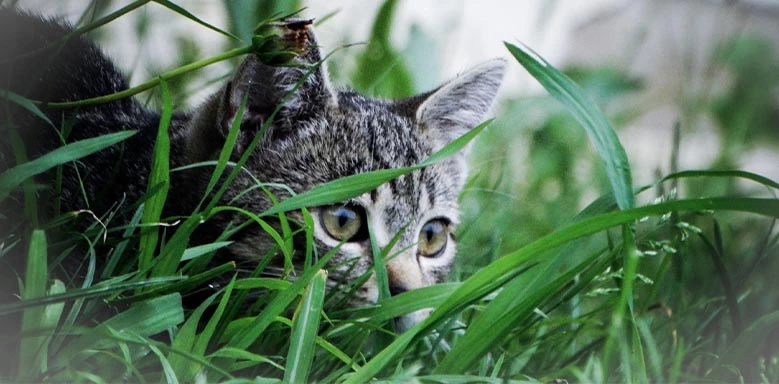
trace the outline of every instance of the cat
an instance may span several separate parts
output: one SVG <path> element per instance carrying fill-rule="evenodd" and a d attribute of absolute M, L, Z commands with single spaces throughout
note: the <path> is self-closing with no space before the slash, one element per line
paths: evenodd
<path fill-rule="evenodd" d="M 263 212 L 274 204 L 257 185 L 258 181 L 285 185 L 297 194 L 338 178 L 376 170 L 412 166 L 479 124 L 492 105 L 505 72 L 506 61 L 495 58 L 469 70 L 429 92 L 401 100 L 371 99 L 349 89 L 334 89 L 327 76 L 326 63 L 309 21 L 296 19 L 282 22 L 280 42 L 291 45 L 297 53 L 287 65 L 268 65 L 255 54 L 248 54 L 226 83 L 192 112 L 174 113 L 169 126 L 171 169 L 218 158 L 235 118 L 241 122 L 231 159 L 236 160 L 243 154 L 275 109 L 279 109 L 245 165 L 248 172 L 239 172 L 219 202 L 255 213 Z M 397 236 L 385 266 L 392 295 L 444 281 L 453 264 L 456 248 L 454 233 L 458 220 L 458 197 L 468 176 L 464 152 L 386 183 L 374 190 L 338 204 L 307 208 L 313 218 L 313 238 L 320 256 L 341 244 L 328 266 L 328 287 L 335 289 L 370 272 L 373 266 L 368 224 L 378 245 L 385 248 Z M 138 132 L 131 138 L 62 167 L 61 188 L 53 188 L 54 171 L 38 175 L 36 182 L 49 187 L 37 191 L 48 212 L 57 200 L 61 212 L 90 211 L 96 218 L 114 214 L 114 222 L 127 222 L 132 212 L 116 202 L 131 206 L 146 193 L 160 116 L 133 97 L 71 109 L 41 108 L 55 127 L 16 104 L 2 99 L 0 172 L 15 166 L 10 136 L 18 133 L 31 160 L 67 143 L 130 129 Z M 126 79 L 94 42 L 80 36 L 59 40 L 74 30 L 66 23 L 4 8 L 0 12 L 0 88 L 39 102 L 68 102 L 112 94 L 129 88 Z M 198 167 L 170 174 L 170 188 L 162 217 L 185 217 L 193 212 L 202 198 L 214 167 Z M 275 243 L 257 224 L 236 232 L 216 258 L 250 266 L 258 264 Z M 247 221 L 241 213 L 221 213 L 202 225 L 197 240 L 205 243 L 228 227 Z M 351 305 L 375 304 L 379 294 L 374 274 L 348 299 Z M 402 330 L 424 318 L 426 311 L 418 311 L 398 320 Z M 284 188 L 271 189 L 281 200 L 289 195 Z M 290 218 L 303 222 L 301 212 L 289 213 Z M 243 116 L 235 116 L 245 102 Z"/>

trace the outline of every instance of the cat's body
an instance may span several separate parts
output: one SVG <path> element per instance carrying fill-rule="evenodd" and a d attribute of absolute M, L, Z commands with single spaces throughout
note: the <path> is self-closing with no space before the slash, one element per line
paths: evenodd
<path fill-rule="evenodd" d="M 308 25 L 304 21 L 285 24 L 286 34 L 281 40 L 292 38 L 301 50 L 290 66 L 268 66 L 249 54 L 226 85 L 193 112 L 175 114 L 169 127 L 171 169 L 217 158 L 242 100 L 248 100 L 233 154 L 233 161 L 242 155 L 260 127 L 278 106 L 282 107 L 244 166 L 249 171 L 239 173 L 220 203 L 259 213 L 273 205 L 255 181 L 284 184 L 298 193 L 332 180 L 368 171 L 414 165 L 477 124 L 492 103 L 504 71 L 504 61 L 493 60 L 464 74 L 432 92 L 397 102 L 371 99 L 351 91 L 333 91 L 329 85 L 324 66 L 313 67 L 322 57 Z M 462 153 L 444 161 L 392 181 L 366 194 L 334 206 L 309 208 L 314 219 L 314 240 L 321 254 L 344 242 L 329 266 L 331 286 L 369 273 L 374 263 L 365 229 L 369 222 L 379 246 L 387 246 L 396 233 L 401 232 L 386 266 L 393 294 L 443 281 L 454 259 L 454 241 L 451 233 L 458 220 L 457 197 L 467 177 Z M 137 134 L 125 141 L 62 167 L 61 190 L 58 195 L 51 189 L 40 192 L 50 201 L 59 199 L 61 212 L 89 211 L 99 218 L 117 211 L 117 221 L 128 220 L 134 202 L 146 193 L 160 117 L 132 97 L 116 101 L 73 109 L 43 108 L 53 127 L 17 105 L 3 100 L 0 127 L 0 173 L 17 164 L 9 137 L 16 131 L 24 143 L 28 158 L 35 158 L 62 145 L 62 127 L 67 127 L 66 143 L 119 131 L 138 130 Z M 33 100 L 51 102 L 74 101 L 113 93 L 128 88 L 125 79 L 99 49 L 81 37 L 72 37 L 63 45 L 56 42 L 71 31 L 68 26 L 5 9 L 0 12 L 0 87 Z M 202 198 L 214 167 L 200 167 L 173 173 L 163 217 L 187 217 Z M 270 249 L 274 241 L 257 226 L 250 226 L 230 239 L 234 243 L 219 256 L 252 265 Z M 206 232 L 220 233 L 228 223 L 240 224 L 247 218 L 236 213 L 219 215 L 204 225 Z M 373 277 L 355 295 L 354 304 L 375 302 L 378 295 Z M 46 172 L 36 180 L 51 187 L 54 172 Z M 283 189 L 272 189 L 282 199 L 289 194 Z M 284 98 L 302 80 L 300 87 Z"/>

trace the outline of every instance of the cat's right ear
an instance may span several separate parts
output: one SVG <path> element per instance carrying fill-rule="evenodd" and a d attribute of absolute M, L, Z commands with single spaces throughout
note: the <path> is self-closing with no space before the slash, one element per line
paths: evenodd
<path fill-rule="evenodd" d="M 274 25 L 278 33 L 274 45 L 296 55 L 283 64 L 272 63 L 275 59 L 262 58 L 253 53 L 247 56 L 224 87 L 204 107 L 208 115 L 209 124 L 196 121 L 196 153 L 212 152 L 220 149 L 236 118 L 240 121 L 240 130 L 236 144 L 236 153 L 241 153 L 254 138 L 263 124 L 273 117 L 272 123 L 263 137 L 263 141 L 282 139 L 290 134 L 295 122 L 316 116 L 328 106 L 336 103 L 336 94 L 331 88 L 320 50 L 311 27 L 311 20 L 288 20 Z M 237 116 L 240 106 L 246 102 L 242 116 Z M 204 120 L 197 116 L 195 120 Z"/>
<path fill-rule="evenodd" d="M 467 71 L 435 90 L 403 102 L 416 106 L 415 117 L 423 133 L 433 145 L 434 149 L 439 149 L 477 125 L 483 118 L 494 101 L 506 70 L 507 62 L 503 59 L 493 59 Z M 405 109 L 410 108 L 406 104 Z"/>

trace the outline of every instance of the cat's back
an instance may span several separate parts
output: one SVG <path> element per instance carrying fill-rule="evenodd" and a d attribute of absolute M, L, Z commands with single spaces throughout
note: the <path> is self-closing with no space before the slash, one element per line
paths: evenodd
<path fill-rule="evenodd" d="M 49 19 L 10 8 L 0 9 L 0 51 L 2 55 L 0 61 L 0 87 L 30 99 L 46 102 L 74 101 L 114 93 L 127 88 L 127 83 L 115 66 L 95 44 L 76 33 L 68 23 L 59 19 Z M 119 109 L 135 107 L 133 99 L 123 99 L 115 105 Z"/>
<path fill-rule="evenodd" d="M 27 159 L 34 159 L 63 145 L 120 131 L 136 131 L 135 135 L 128 140 L 81 159 L 63 168 L 61 191 L 59 198 L 65 203 L 64 210 L 91 207 L 103 214 L 114 201 L 123 199 L 129 190 L 135 199 L 144 191 L 155 138 L 160 119 L 159 114 L 148 109 L 131 96 L 109 102 L 65 108 L 49 105 L 49 103 L 72 102 L 116 93 L 129 88 L 124 76 L 101 49 L 63 20 L 51 19 L 9 8 L 0 9 L 0 92 L 9 92 L 0 96 L 0 110 L 5 118 L 0 123 L 0 172 L 18 164 L 12 136 L 20 137 Z M 31 111 L 28 102 L 19 103 L 16 95 L 29 100 L 47 117 L 47 121 Z M 171 128 L 181 126 L 186 117 L 177 114 Z M 41 174 L 38 180 L 45 184 L 51 184 L 49 174 Z"/>

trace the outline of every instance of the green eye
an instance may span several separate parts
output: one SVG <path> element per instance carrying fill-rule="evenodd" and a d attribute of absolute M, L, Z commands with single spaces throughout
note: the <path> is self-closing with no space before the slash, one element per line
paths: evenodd
<path fill-rule="evenodd" d="M 348 205 L 334 205 L 322 209 L 321 220 L 323 226 L 328 234 L 333 238 L 340 241 L 360 241 L 362 232 L 368 232 L 363 229 L 366 224 L 364 219 L 365 215 L 361 208 Z"/>
<path fill-rule="evenodd" d="M 446 246 L 450 231 L 449 222 L 444 219 L 433 219 L 425 224 L 419 232 L 418 250 L 421 255 L 427 257 L 437 257 L 442 253 Z"/>

